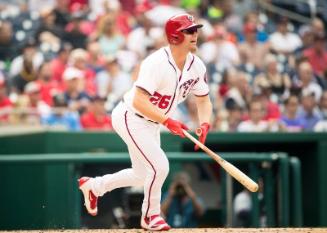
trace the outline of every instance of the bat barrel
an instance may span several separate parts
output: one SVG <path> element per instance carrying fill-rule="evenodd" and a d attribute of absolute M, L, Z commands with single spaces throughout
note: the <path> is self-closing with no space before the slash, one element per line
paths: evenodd
<path fill-rule="evenodd" d="M 210 149 L 200 142 L 190 134 L 187 131 L 183 130 L 184 135 L 187 137 L 197 145 L 203 150 L 212 158 L 224 168 L 224 170 L 228 173 L 238 181 L 251 192 L 254 192 L 258 191 L 258 184 L 256 183 L 249 177 L 233 165 L 211 150 Z"/>

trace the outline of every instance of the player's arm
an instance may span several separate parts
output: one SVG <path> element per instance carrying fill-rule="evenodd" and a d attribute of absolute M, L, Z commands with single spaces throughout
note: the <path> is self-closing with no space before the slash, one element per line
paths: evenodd
<path fill-rule="evenodd" d="M 144 116 L 152 120 L 157 122 L 162 123 L 166 121 L 168 117 L 163 114 L 159 111 L 156 108 L 150 101 L 150 94 L 146 91 L 141 88 L 137 87 L 136 86 L 136 90 L 135 95 L 133 101 L 133 107 Z"/>
<path fill-rule="evenodd" d="M 207 135 L 210 128 L 210 123 L 212 112 L 212 104 L 209 95 L 205 95 L 207 96 L 196 96 L 196 102 L 198 115 L 199 123 L 200 127 L 196 129 L 196 133 L 199 137 L 199 141 L 204 144 L 206 140 Z M 195 145 L 194 149 L 197 150 L 199 149 L 199 145 Z"/>
<path fill-rule="evenodd" d="M 156 109 L 156 108 L 150 101 L 150 96 L 148 92 L 140 88 L 136 87 L 136 90 L 135 95 L 133 101 L 133 107 L 144 116 L 152 120 L 160 123 L 167 127 L 174 135 L 177 135 L 181 137 L 185 137 L 185 136 L 182 129 L 187 130 L 187 126 L 180 122 L 172 119 L 166 116 Z"/>
<path fill-rule="evenodd" d="M 210 123 L 212 112 L 212 104 L 209 95 L 205 95 L 207 96 L 196 96 L 196 102 L 198 117 L 199 121 L 199 125 L 201 125 L 204 123 Z"/>

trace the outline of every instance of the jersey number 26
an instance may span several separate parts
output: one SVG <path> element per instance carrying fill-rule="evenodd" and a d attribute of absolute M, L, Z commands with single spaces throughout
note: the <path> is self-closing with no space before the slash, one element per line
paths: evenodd
<path fill-rule="evenodd" d="M 167 95 L 161 95 L 160 93 L 156 92 L 153 94 L 154 95 L 150 97 L 150 101 L 153 105 L 157 105 L 158 107 L 162 109 L 165 109 L 169 106 L 170 98 L 171 100 L 171 96 Z"/>

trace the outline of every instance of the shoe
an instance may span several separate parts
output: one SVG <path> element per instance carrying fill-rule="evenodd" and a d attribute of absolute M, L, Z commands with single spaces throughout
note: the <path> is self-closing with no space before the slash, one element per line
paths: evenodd
<path fill-rule="evenodd" d="M 82 192 L 84 197 L 84 204 L 87 210 L 90 215 L 95 216 L 97 215 L 97 204 L 98 198 L 92 191 L 90 186 L 91 182 L 91 178 L 87 177 L 83 177 L 78 180 L 79 184 L 79 188 Z"/>
<path fill-rule="evenodd" d="M 172 228 L 166 223 L 166 221 L 159 215 L 154 215 L 150 217 L 142 217 L 141 220 L 141 227 L 146 230 L 159 231 L 167 231 Z"/>

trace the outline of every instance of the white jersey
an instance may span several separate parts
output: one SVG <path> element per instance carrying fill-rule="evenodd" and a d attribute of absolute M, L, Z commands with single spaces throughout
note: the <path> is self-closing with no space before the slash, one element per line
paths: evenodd
<path fill-rule="evenodd" d="M 169 47 L 167 46 L 156 51 L 145 59 L 141 64 L 138 77 L 131 90 L 124 95 L 124 101 L 127 106 L 136 113 L 140 114 L 132 105 L 133 98 L 137 87 L 142 89 L 149 93 L 151 97 L 150 98 L 151 103 L 157 107 L 159 111 L 168 116 L 172 116 L 177 107 L 177 105 L 185 100 L 190 93 L 194 94 L 196 96 L 205 96 L 209 94 L 209 88 L 207 83 L 206 68 L 203 62 L 195 55 L 190 52 L 187 56 L 186 61 L 182 73 L 176 66 Z"/>

